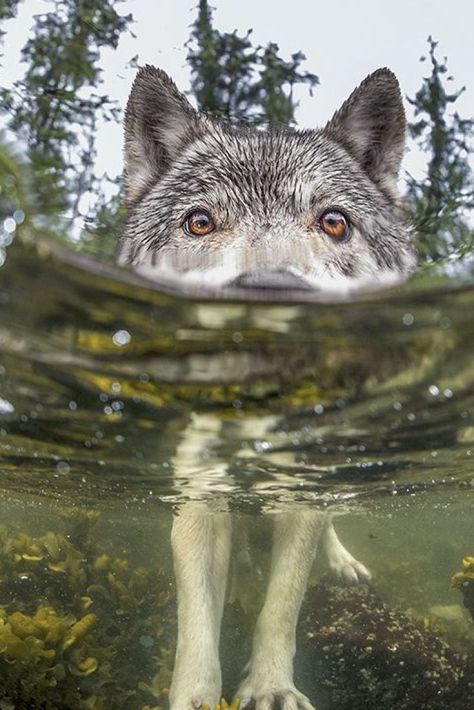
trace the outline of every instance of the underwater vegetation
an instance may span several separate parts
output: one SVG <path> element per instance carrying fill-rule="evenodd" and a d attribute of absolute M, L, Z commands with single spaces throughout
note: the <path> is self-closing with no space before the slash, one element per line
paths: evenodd
<path fill-rule="evenodd" d="M 175 591 L 170 577 L 159 567 L 141 567 L 125 557 L 112 553 L 97 531 L 98 513 L 89 510 L 61 509 L 56 529 L 35 535 L 22 529 L 0 529 L 0 710 L 157 710 L 166 707 L 173 662 L 175 632 Z M 297 685 L 322 710 L 464 710 L 472 705 L 474 694 L 474 625 L 465 612 L 463 623 L 469 626 L 442 628 L 443 614 L 463 611 L 461 604 L 421 608 L 425 593 L 414 594 L 420 601 L 418 608 L 402 610 L 387 602 L 383 584 L 381 597 L 372 587 L 340 588 L 323 578 L 307 592 L 300 619 L 295 667 Z M 236 596 L 225 608 L 222 652 L 224 696 L 231 699 L 249 654 L 254 623 L 261 604 L 259 575 L 245 585 L 252 590 L 245 608 Z M 461 590 L 466 607 L 473 613 L 474 557 L 464 558 L 461 571 L 453 576 L 453 586 Z M 213 710 L 239 710 L 238 698 L 229 704 L 223 699 Z M 453 630 L 459 635 L 459 643 L 450 643 Z M 402 578 L 406 581 L 410 572 L 402 566 Z"/>
<path fill-rule="evenodd" d="M 474 620 L 474 556 L 467 556 L 462 561 L 462 569 L 452 577 L 452 583 L 453 587 L 460 589 L 463 595 L 463 601 L 465 606 L 469 611 Z"/>
<path fill-rule="evenodd" d="M 212 709 L 208 704 L 204 704 L 202 710 L 239 710 L 240 706 L 240 700 L 236 698 L 229 704 L 223 697 Z"/>
<path fill-rule="evenodd" d="M 36 538 L 22 531 L 11 537 L 4 528 L 0 533 L 0 707 L 4 710 L 18 708 L 53 710 L 110 710 L 116 709 L 152 710 L 158 702 L 151 685 L 154 677 L 159 670 L 153 689 L 156 695 L 169 684 L 174 613 L 172 609 L 173 591 L 162 570 L 133 567 L 127 559 L 110 556 L 93 543 L 90 530 L 98 516 L 94 511 L 63 510 L 65 532 L 50 531 Z"/>

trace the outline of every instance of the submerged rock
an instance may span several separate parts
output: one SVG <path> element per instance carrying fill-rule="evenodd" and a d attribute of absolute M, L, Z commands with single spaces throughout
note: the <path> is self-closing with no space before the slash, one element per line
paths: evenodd
<path fill-rule="evenodd" d="M 299 672 L 299 686 L 317 705 L 319 710 L 428 710 L 463 710 L 472 706 L 474 695 L 474 658 L 457 653 L 435 633 L 411 621 L 408 615 L 388 607 L 366 586 L 354 588 L 344 588 L 322 583 L 309 592 L 300 617 L 298 646 L 301 656 L 295 665 Z"/>

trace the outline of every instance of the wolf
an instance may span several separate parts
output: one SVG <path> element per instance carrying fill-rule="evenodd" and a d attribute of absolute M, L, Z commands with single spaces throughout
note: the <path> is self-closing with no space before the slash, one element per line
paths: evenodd
<path fill-rule="evenodd" d="M 262 128 L 235 124 L 197 112 L 164 72 L 150 65 L 138 70 L 125 113 L 124 199 L 129 213 L 119 244 L 119 262 L 161 285 L 171 284 L 185 289 L 251 298 L 297 298 L 312 295 L 346 296 L 362 288 L 391 285 L 405 279 L 416 267 L 416 256 L 397 185 L 405 143 L 406 121 L 399 85 L 393 73 L 386 68 L 375 71 L 358 86 L 323 129 L 297 130 L 282 126 Z M 266 597 L 257 622 L 251 656 L 236 696 L 244 707 L 255 703 L 258 710 L 311 710 L 313 704 L 293 684 L 293 662 L 297 619 L 312 563 L 319 544 L 337 577 L 352 583 L 369 579 L 371 574 L 340 542 L 329 515 L 309 508 L 275 515 L 273 554 Z M 200 500 L 181 505 L 174 518 L 171 538 L 177 586 L 178 614 L 177 648 L 170 694 L 171 710 L 198 709 L 218 702 L 221 692 L 219 638 L 231 544 L 230 514 Z M 194 412 L 176 451 L 174 463 L 176 477 L 191 475 L 197 459 L 217 442 L 220 423 L 217 417 Z M 275 423 L 254 416 L 240 425 L 261 433 Z"/>

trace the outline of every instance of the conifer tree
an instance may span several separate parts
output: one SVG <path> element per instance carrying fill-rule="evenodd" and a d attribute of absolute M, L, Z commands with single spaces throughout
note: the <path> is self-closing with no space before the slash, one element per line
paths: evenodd
<path fill-rule="evenodd" d="M 465 88 L 450 93 L 445 86 L 449 79 L 446 58 L 441 62 L 436 55 L 437 43 L 429 36 L 429 57 L 431 64 L 431 74 L 425 78 L 415 97 L 409 100 L 414 108 L 415 119 L 409 126 L 411 135 L 428 158 L 426 176 L 418 181 L 409 175 L 408 192 L 418 233 L 418 243 L 422 257 L 435 260 L 452 255 L 462 256 L 474 248 L 474 236 L 472 226 L 468 220 L 474 206 L 474 176 L 469 160 L 473 150 L 474 119 L 463 119 L 453 107 Z"/>
<path fill-rule="evenodd" d="M 102 47 L 116 48 L 121 35 L 129 26 L 131 15 L 123 16 L 116 11 L 118 0 L 50 0 L 47 11 L 36 16 L 31 36 L 22 50 L 22 58 L 27 67 L 25 75 L 14 84 L 13 89 L 2 93 L 2 111 L 8 115 L 8 127 L 25 147 L 31 171 L 32 181 L 38 208 L 47 217 L 67 214 L 70 219 L 81 216 L 83 197 L 99 189 L 99 182 L 94 173 L 96 128 L 99 122 L 117 120 L 118 108 L 107 95 L 100 93 L 101 73 L 98 63 Z M 9 1 L 12 11 L 16 3 Z"/>
<path fill-rule="evenodd" d="M 14 18 L 17 12 L 18 6 L 20 0 L 0 0 L 0 43 L 5 32 L 3 29 L 3 23 L 8 20 Z"/>
<path fill-rule="evenodd" d="M 251 40 L 252 29 L 240 36 L 236 29 L 231 33 L 222 33 L 214 27 L 212 10 L 207 0 L 200 0 L 197 17 L 192 26 L 190 39 L 187 44 L 188 50 L 187 61 L 191 70 L 191 92 L 195 97 L 200 109 L 235 122 L 247 121 L 257 124 L 293 124 L 296 105 L 292 91 L 294 86 L 304 84 L 312 91 L 319 82 L 318 76 L 300 69 L 305 57 L 302 52 L 295 52 L 287 62 L 280 57 L 278 45 L 272 42 L 265 46 L 254 46 Z"/>

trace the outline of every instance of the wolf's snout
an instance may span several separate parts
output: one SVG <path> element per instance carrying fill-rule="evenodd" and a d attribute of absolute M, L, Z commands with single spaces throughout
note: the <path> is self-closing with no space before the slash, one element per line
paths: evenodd
<path fill-rule="evenodd" d="M 275 270 L 271 271 L 251 271 L 242 273 L 235 279 L 230 282 L 229 286 L 235 288 L 268 289 L 282 290 L 307 289 L 311 288 L 308 283 L 304 280 L 285 270 Z"/>

